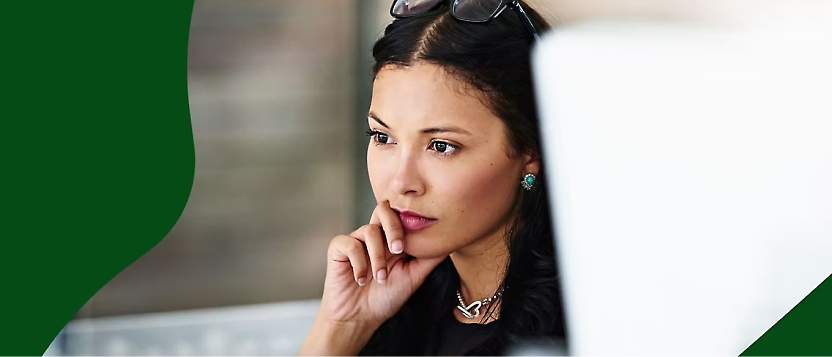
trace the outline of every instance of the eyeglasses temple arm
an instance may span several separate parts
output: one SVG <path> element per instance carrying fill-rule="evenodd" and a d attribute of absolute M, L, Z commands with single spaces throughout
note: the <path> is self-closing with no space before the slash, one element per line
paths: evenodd
<path fill-rule="evenodd" d="M 513 0 L 508 4 L 517 12 L 525 26 L 528 30 L 534 37 L 536 41 L 540 41 L 540 37 L 532 22 L 530 18 L 523 8 L 518 0 Z"/>

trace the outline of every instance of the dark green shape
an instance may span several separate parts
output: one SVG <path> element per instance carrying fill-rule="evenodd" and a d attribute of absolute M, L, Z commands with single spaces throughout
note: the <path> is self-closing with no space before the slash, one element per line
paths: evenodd
<path fill-rule="evenodd" d="M 763 335 L 743 352 L 740 356 L 832 356 L 832 275 L 830 275 L 806 297 L 791 310 Z"/>
<path fill-rule="evenodd" d="M 2 43 L 0 51 L 2 102 L 0 109 L 0 143 L 2 147 L 0 202 L 3 208 L 0 238 L 0 355 L 42 355 L 57 334 L 90 297 L 117 274 L 157 244 L 169 232 L 179 218 L 187 202 L 193 182 L 195 158 L 188 99 L 187 73 L 188 41 L 193 0 L 109 1 L 11 1 L 0 4 Z"/>

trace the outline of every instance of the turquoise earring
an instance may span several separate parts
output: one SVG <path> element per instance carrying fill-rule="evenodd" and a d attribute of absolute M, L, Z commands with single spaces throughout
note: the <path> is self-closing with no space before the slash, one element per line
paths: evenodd
<path fill-rule="evenodd" d="M 534 186 L 536 181 L 536 177 L 534 174 L 528 173 L 521 182 L 522 187 L 527 191 L 531 190 Z"/>

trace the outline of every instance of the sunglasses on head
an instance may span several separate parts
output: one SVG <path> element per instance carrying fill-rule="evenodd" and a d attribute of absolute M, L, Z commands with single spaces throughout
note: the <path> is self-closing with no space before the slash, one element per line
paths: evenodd
<path fill-rule="evenodd" d="M 530 18 L 525 11 L 518 0 L 451 0 L 450 13 L 455 19 L 466 22 L 481 23 L 489 21 L 495 18 L 501 14 L 505 8 L 510 7 L 516 12 L 527 29 L 536 40 L 539 40 L 539 35 Z M 406 18 L 421 15 L 433 10 L 443 5 L 447 0 L 394 0 L 390 12 L 391 16 L 398 18 Z"/>

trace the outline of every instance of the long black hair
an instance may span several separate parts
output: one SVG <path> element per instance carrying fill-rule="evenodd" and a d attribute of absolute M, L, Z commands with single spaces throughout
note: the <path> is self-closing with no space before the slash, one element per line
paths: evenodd
<path fill-rule="evenodd" d="M 509 8 L 496 18 L 486 23 L 468 23 L 454 19 L 445 5 L 427 14 L 393 21 L 373 48 L 375 76 L 382 68 L 427 63 L 440 66 L 446 72 L 469 86 L 473 93 L 504 122 L 513 154 L 529 154 L 541 161 L 534 188 L 530 191 L 520 190 L 517 213 L 506 236 L 509 258 L 502 287 L 506 287 L 501 299 L 496 331 L 458 353 L 492 355 L 505 354 L 507 347 L 533 339 L 561 339 L 565 336 L 548 195 L 542 156 L 537 111 L 533 87 L 530 58 L 533 39 L 518 16 Z M 449 257 L 435 269 L 402 309 L 380 327 L 360 355 L 407 355 L 435 353 L 438 328 L 455 309 L 459 278 Z M 543 32 L 551 27 L 536 11 L 523 2 L 523 6 L 538 31 Z"/>

